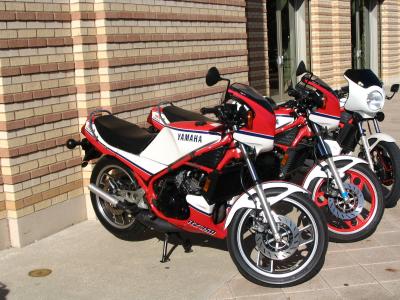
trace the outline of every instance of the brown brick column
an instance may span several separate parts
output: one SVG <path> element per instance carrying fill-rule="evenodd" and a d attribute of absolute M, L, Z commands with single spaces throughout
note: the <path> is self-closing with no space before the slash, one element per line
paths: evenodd
<path fill-rule="evenodd" d="M 381 47 L 382 79 L 386 85 L 400 82 L 400 8 L 400 2 L 396 0 L 385 0 L 381 7 L 381 31 L 382 36 L 381 41 Z"/>
<path fill-rule="evenodd" d="M 78 124 L 76 104 L 75 69 L 72 45 L 70 6 L 69 1 L 46 1 L 46 3 L 17 1 L 0 3 L 0 13 L 2 21 L 6 23 L 6 29 L 2 29 L 0 35 L 0 145 L 1 167 L 4 184 L 4 194 L 12 246 L 22 246 L 79 221 L 85 218 L 82 207 L 83 201 L 73 200 L 82 194 L 82 185 L 79 150 L 71 151 L 63 147 L 67 138 L 78 136 Z"/>
<path fill-rule="evenodd" d="M 249 79 L 250 85 L 258 90 L 265 95 L 269 94 L 269 88 L 268 53 L 267 18 L 266 4 L 266 0 L 256 1 L 258 0 L 250 0 L 246 2 L 247 32 L 248 36 L 247 41 L 248 49 Z"/>
<path fill-rule="evenodd" d="M 312 68 L 313 72 L 334 87 L 339 87 L 344 83 L 343 74 L 346 69 L 351 68 L 351 34 L 350 1 L 346 0 L 335 0 L 331 1 L 325 0 L 310 0 L 311 14 L 310 13 L 311 23 Z"/>

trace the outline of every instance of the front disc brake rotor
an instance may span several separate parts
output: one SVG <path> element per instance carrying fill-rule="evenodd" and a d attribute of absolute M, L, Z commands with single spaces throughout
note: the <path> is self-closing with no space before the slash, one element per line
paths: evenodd
<path fill-rule="evenodd" d="M 333 215 L 340 219 L 345 220 L 349 220 L 354 218 L 360 214 L 363 209 L 364 205 L 364 200 L 365 202 L 364 196 L 359 188 L 355 184 L 344 183 L 344 188 L 348 191 L 349 195 L 349 199 L 346 203 L 341 197 L 328 197 L 328 205 L 330 210 Z"/>
<path fill-rule="evenodd" d="M 283 260 L 289 257 L 294 254 L 297 250 L 300 244 L 300 233 L 297 226 L 288 218 L 284 216 L 279 215 L 275 217 L 278 230 L 281 236 L 281 241 L 277 242 L 274 237 L 272 232 L 269 228 L 264 232 L 257 232 L 255 235 L 255 240 L 258 247 L 261 253 L 266 257 L 275 260 Z"/>

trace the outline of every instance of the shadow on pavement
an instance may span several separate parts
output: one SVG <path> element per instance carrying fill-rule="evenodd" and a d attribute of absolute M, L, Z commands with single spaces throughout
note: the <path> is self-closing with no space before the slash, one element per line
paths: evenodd
<path fill-rule="evenodd" d="M 209 236 L 204 235 L 200 234 L 192 234 L 188 232 L 182 232 L 181 235 L 183 240 L 189 239 L 193 246 L 207 247 L 222 250 L 227 251 L 226 241 L 224 240 L 216 239 Z M 163 241 L 165 236 L 163 233 L 156 232 L 149 229 L 146 229 L 141 233 L 125 239 L 123 240 L 130 241 L 143 241 L 152 239 L 156 238 Z M 171 245 L 182 245 L 182 241 L 174 235 L 170 235 L 169 242 Z"/>
<path fill-rule="evenodd" d="M 7 299 L 6 297 L 9 293 L 10 292 L 6 285 L 0 282 L 0 300 Z"/>

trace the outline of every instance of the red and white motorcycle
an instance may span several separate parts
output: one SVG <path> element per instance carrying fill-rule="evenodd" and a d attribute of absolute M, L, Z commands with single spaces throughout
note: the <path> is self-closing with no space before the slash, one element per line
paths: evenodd
<path fill-rule="evenodd" d="M 91 114 L 81 131 L 85 138 L 81 141 L 68 140 L 67 145 L 71 150 L 79 144 L 85 152 L 84 164 L 93 159 L 99 158 L 92 172 L 89 188 L 93 207 L 98 218 L 105 228 L 118 237 L 122 237 L 136 233 L 145 226 L 166 233 L 163 250 L 162 263 L 167 260 L 168 235 L 185 231 L 204 234 L 221 239 L 227 239 L 228 250 L 239 271 L 250 281 L 263 285 L 284 286 L 296 284 L 309 279 L 319 271 L 323 264 L 328 242 L 326 223 L 321 212 L 311 200 L 308 192 L 299 186 L 281 181 L 261 182 L 253 162 L 256 157 L 272 150 L 274 146 L 275 116 L 269 104 L 248 86 L 240 84 L 234 84 L 241 107 L 226 103 L 213 108 L 203 109 L 203 113 L 214 113 L 219 121 L 185 121 L 166 125 L 157 133 L 153 133 L 101 110 Z M 216 82 L 223 79 L 215 72 L 207 79 Z M 190 251 L 190 243 L 184 241 L 185 250 Z"/>
<path fill-rule="evenodd" d="M 333 90 L 317 76 L 306 70 L 304 63 L 300 63 L 296 76 L 304 75 L 295 87 L 289 90 L 289 94 L 297 100 L 291 100 L 279 106 L 274 105 L 272 99 L 265 99 L 255 91 L 251 91 L 253 97 L 258 97 L 261 103 L 273 105 L 276 118 L 275 143 L 274 156 L 259 155 L 255 165 L 257 171 L 264 176 L 269 174 L 269 179 L 278 178 L 298 183 L 311 192 L 314 203 L 324 212 L 328 225 L 330 239 L 337 242 L 352 242 L 364 239 L 371 235 L 376 229 L 383 215 L 384 205 L 381 186 L 375 175 L 368 167 L 367 162 L 359 158 L 350 156 L 333 156 L 331 150 L 337 143 L 333 141 L 323 140 L 329 130 L 333 130 L 339 126 L 340 112 L 339 100 Z M 209 119 L 197 113 L 191 112 L 169 104 L 153 108 L 147 121 L 154 126 L 154 131 L 162 130 L 162 128 L 183 120 L 196 120 L 205 122 Z M 240 98 L 242 91 L 236 88 L 237 84 L 232 84 L 226 93 L 224 103 L 229 102 L 240 106 Z M 261 163 L 264 161 L 277 162 L 275 167 Z M 277 174 L 274 170 L 280 170 Z"/>

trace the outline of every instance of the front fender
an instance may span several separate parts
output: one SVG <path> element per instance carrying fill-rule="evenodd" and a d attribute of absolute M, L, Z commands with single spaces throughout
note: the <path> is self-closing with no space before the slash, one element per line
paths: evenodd
<path fill-rule="evenodd" d="M 313 179 L 318 178 L 325 178 L 332 177 L 331 173 L 329 169 L 326 161 L 321 161 L 320 163 L 315 165 L 308 173 L 305 178 L 303 182 L 303 188 L 308 189 Z M 351 168 L 355 165 L 360 164 L 369 164 L 365 160 L 355 157 L 342 155 L 340 156 L 333 157 L 336 166 L 341 166 L 338 169 L 339 174 L 342 178 L 344 176 L 346 171 Z"/>
<path fill-rule="evenodd" d="M 394 138 L 387 134 L 383 133 L 376 133 L 368 137 L 368 142 L 370 149 L 369 148 L 370 152 L 380 141 L 391 142 L 395 143 L 396 141 Z"/>
<path fill-rule="evenodd" d="M 272 197 L 268 197 L 268 201 L 270 205 L 272 205 L 282 200 L 288 196 L 294 193 L 300 193 L 309 194 L 309 192 L 301 187 L 297 185 L 291 183 L 280 181 L 274 181 L 262 183 L 263 190 L 278 188 L 285 189 L 277 195 Z M 260 204 L 256 195 L 256 191 L 254 187 L 247 190 L 247 193 L 244 193 L 234 200 L 232 200 L 229 204 L 233 205 L 229 211 L 225 223 L 225 228 L 227 228 L 232 220 L 237 211 L 242 208 L 255 208 L 255 202 L 249 198 L 248 194 L 253 195 L 256 200 L 257 204 L 257 208 L 260 209 Z"/>

